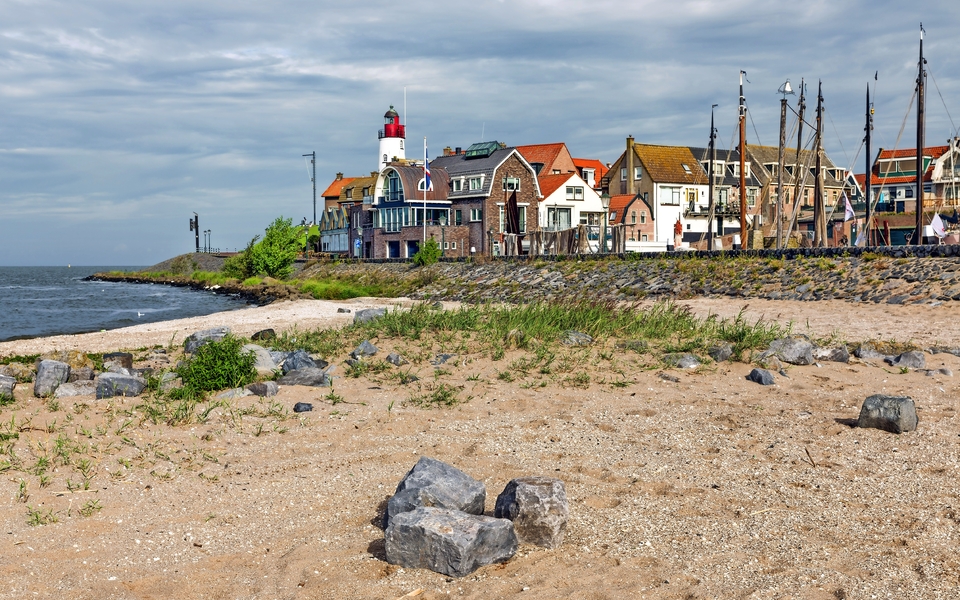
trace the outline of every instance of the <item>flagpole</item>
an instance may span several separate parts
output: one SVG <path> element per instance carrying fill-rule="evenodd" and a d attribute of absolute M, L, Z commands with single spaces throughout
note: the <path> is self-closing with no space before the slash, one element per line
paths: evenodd
<path fill-rule="evenodd" d="M 424 181 L 423 204 L 423 242 L 426 243 L 426 199 L 427 187 L 428 187 L 426 175 L 428 167 L 427 164 L 427 138 L 424 136 Z"/>

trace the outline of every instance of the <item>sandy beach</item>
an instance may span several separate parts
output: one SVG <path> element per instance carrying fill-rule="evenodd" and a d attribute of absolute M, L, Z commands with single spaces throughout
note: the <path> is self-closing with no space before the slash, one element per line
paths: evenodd
<path fill-rule="evenodd" d="M 411 358 L 419 382 L 403 384 L 389 372 L 335 380 L 333 388 L 283 387 L 276 398 L 244 398 L 213 407 L 203 420 L 176 427 L 151 422 L 142 398 L 64 398 L 57 406 L 32 397 L 29 384 L 17 387 L 16 403 L 0 411 L 5 464 L 0 597 L 141 598 L 643 598 L 955 598 L 960 585 L 960 515 L 958 386 L 952 374 L 899 370 L 874 360 L 789 368 L 771 388 L 744 380 L 752 365 L 733 361 L 686 371 L 660 368 L 645 355 L 614 350 L 612 340 L 560 352 L 553 372 L 523 371 L 516 349 L 497 361 L 478 353 L 462 353 L 438 370 L 428 362 L 445 344 L 373 339 L 383 355 L 393 350 Z M 564 480 L 572 511 L 563 546 L 552 551 L 526 545 L 506 564 L 487 566 L 460 580 L 385 563 L 379 513 L 401 477 L 422 454 L 446 461 L 485 483 L 487 514 L 510 478 L 542 474 Z M 852 342 L 870 339 L 911 341 L 920 346 L 960 346 L 960 303 L 903 306 L 720 299 L 682 301 L 698 314 L 794 322 L 794 332 Z M 106 332 L 0 343 L 0 356 L 70 349 L 98 352 L 176 344 L 195 330 L 224 325 L 243 336 L 267 327 L 312 329 L 351 321 L 336 309 L 390 306 L 407 301 L 360 299 L 346 302 L 297 301 Z M 851 427 L 866 396 L 877 393 L 913 396 L 921 420 L 917 431 L 900 435 Z M 451 409 L 423 409 L 410 400 L 442 383 L 455 388 L 462 403 Z M 960 357 L 927 353 L 927 368 L 960 374 Z M 313 403 L 314 411 L 295 415 L 288 411 L 298 401 Z M 57 522 L 30 526 L 48 514 Z"/>

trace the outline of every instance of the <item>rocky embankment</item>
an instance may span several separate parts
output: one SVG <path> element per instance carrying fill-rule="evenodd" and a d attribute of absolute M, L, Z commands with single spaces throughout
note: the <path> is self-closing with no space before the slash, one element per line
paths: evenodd
<path fill-rule="evenodd" d="M 890 257 L 866 253 L 858 257 L 802 257 L 787 259 L 748 257 L 605 259 L 546 261 L 499 261 L 484 263 L 443 263 L 427 267 L 430 276 L 420 276 L 429 283 L 413 295 L 417 298 L 474 302 L 497 301 L 522 302 L 568 297 L 625 300 L 655 297 L 687 298 L 701 296 L 813 301 L 838 299 L 851 301 L 897 304 L 940 302 L 960 299 L 960 257 Z M 331 273 L 347 274 L 354 271 L 378 272 L 383 276 L 405 276 L 411 271 L 408 264 L 337 265 Z"/>

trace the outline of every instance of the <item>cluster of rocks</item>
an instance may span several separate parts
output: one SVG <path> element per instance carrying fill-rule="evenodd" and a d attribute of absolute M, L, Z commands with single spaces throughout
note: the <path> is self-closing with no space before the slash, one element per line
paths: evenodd
<path fill-rule="evenodd" d="M 483 515 L 486 498 L 485 486 L 459 469 L 430 457 L 421 457 L 414 467 L 405 475 L 387 504 L 384 520 L 386 557 L 388 562 L 409 568 L 425 568 L 453 577 L 462 577 L 485 565 L 507 561 L 515 554 L 521 542 L 555 549 L 561 544 L 569 515 L 569 507 L 563 482 L 557 479 L 542 477 L 524 477 L 512 480 L 498 496 L 493 517 Z"/>
<path fill-rule="evenodd" d="M 76 351 L 46 353 L 33 365 L 13 363 L 0 368 L 0 395 L 12 396 L 18 381 L 33 381 L 33 396 L 59 398 L 95 394 L 97 398 L 107 398 L 115 396 L 137 396 L 147 387 L 144 377 L 149 370 L 133 369 L 133 355 L 125 352 L 108 353 L 103 355 L 103 371 L 95 371 L 93 362 L 86 354 Z"/>

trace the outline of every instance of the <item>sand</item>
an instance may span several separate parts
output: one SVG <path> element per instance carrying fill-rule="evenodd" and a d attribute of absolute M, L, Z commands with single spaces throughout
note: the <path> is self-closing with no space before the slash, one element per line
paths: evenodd
<path fill-rule="evenodd" d="M 956 377 L 919 371 L 903 373 L 876 360 L 790 368 L 771 388 L 745 381 L 750 364 L 726 363 L 692 371 L 652 368 L 646 356 L 599 347 L 563 352 L 551 373 L 524 372 L 515 349 L 498 361 L 467 351 L 437 371 L 427 360 L 446 347 L 374 339 L 382 354 L 394 349 L 415 360 L 409 369 L 421 382 L 403 385 L 389 373 L 358 378 L 339 377 L 330 389 L 283 387 L 276 399 L 245 398 L 211 410 L 206 422 L 174 427 L 145 420 L 144 399 L 69 398 L 52 407 L 18 387 L 18 402 L 0 411 L 0 428 L 22 465 L 5 471 L 0 596 L 92 598 L 721 598 L 956 598 L 960 581 L 957 389 Z M 572 504 L 564 545 L 552 551 L 525 545 L 507 564 L 487 566 L 460 580 L 385 563 L 379 517 L 384 501 L 421 454 L 455 465 L 487 484 L 487 513 L 509 479 L 527 474 L 562 478 Z M 912 340 L 920 345 L 958 345 L 960 305 L 902 306 L 697 299 L 683 302 L 699 314 L 737 315 L 793 321 L 796 332 L 847 339 Z M 365 299 L 342 303 L 300 301 L 107 332 L 0 344 L 0 355 L 72 348 L 103 351 L 177 343 L 194 330 L 227 324 L 244 336 L 260 329 L 333 325 L 352 318 L 335 310 L 394 303 Z M 918 403 L 919 429 L 902 435 L 850 427 L 864 398 L 872 393 L 909 394 Z M 456 388 L 463 403 L 453 409 L 420 409 L 408 401 L 442 382 Z M 926 355 L 928 367 L 960 373 L 960 359 L 950 354 Z M 314 412 L 287 415 L 297 401 L 313 402 Z M 29 526 L 30 514 L 56 517 L 56 523 Z M 52 458 L 42 488 L 39 457 Z M 56 450 L 66 446 L 76 449 L 62 464 Z M 26 482 L 26 500 L 19 498 L 21 480 Z"/>

